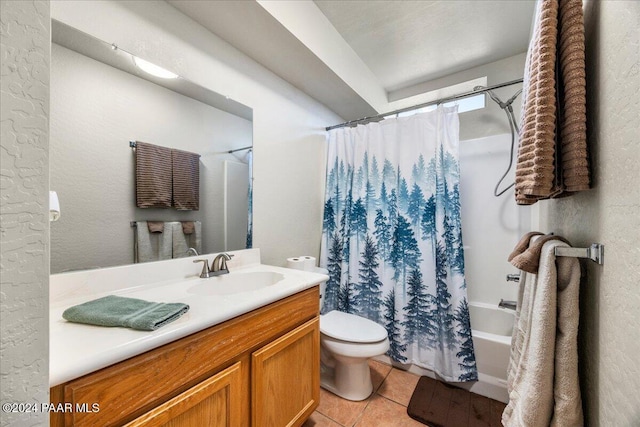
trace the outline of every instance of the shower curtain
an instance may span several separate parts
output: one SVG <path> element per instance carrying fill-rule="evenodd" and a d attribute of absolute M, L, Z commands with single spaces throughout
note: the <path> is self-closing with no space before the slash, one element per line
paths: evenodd
<path fill-rule="evenodd" d="M 457 107 L 440 107 L 436 110 L 407 117 L 394 118 L 353 128 L 341 128 L 328 131 L 327 181 L 326 185 L 320 265 L 328 269 L 330 278 L 326 285 L 322 314 L 335 309 L 369 318 L 385 327 L 390 341 L 389 356 L 395 361 L 414 364 L 432 370 L 448 381 L 469 381 L 478 380 L 467 304 L 460 211 L 458 151 L 459 126 Z"/>

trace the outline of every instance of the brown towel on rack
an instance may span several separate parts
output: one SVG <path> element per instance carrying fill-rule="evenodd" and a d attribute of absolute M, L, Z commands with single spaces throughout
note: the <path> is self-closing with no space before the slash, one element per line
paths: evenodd
<path fill-rule="evenodd" d="M 164 222 L 160 221 L 147 221 L 147 223 L 148 229 L 150 233 L 163 233 L 164 229 Z"/>
<path fill-rule="evenodd" d="M 195 229 L 195 223 L 192 221 L 183 221 L 181 222 L 182 226 L 182 230 L 184 235 L 190 235 L 194 233 Z"/>
<path fill-rule="evenodd" d="M 135 153 L 136 165 L 136 206 L 140 208 L 170 208 L 172 197 L 172 176 L 171 149 L 137 141 Z"/>
<path fill-rule="evenodd" d="M 585 36 L 582 0 L 560 0 L 559 21 L 560 28 L 558 49 L 560 70 L 558 87 L 562 92 L 559 100 L 561 108 L 559 112 L 560 137 L 561 145 L 562 183 L 564 192 L 573 192 L 586 190 L 590 189 L 590 175 L 588 159 L 588 150 L 586 138 L 586 81 L 585 58 Z"/>
<path fill-rule="evenodd" d="M 521 122 L 519 150 L 516 171 L 516 185 L 515 190 L 517 203 L 525 205 L 532 204 L 541 199 L 566 196 L 573 192 L 589 189 L 590 185 L 586 131 L 586 101 L 584 27 L 581 0 L 548 0 L 538 2 L 532 37 L 528 50 L 524 81 L 523 110 Z"/>
<path fill-rule="evenodd" d="M 540 261 L 540 256 L 543 244 L 551 240 L 558 240 L 571 245 L 564 237 L 549 234 L 538 238 L 525 250 L 510 259 L 510 263 L 517 268 L 528 273 L 537 274 Z M 517 245 L 514 253 L 518 247 Z"/>
<path fill-rule="evenodd" d="M 179 210 L 199 210 L 199 154 L 173 149 L 172 152 L 173 174 L 173 206 Z"/>
<path fill-rule="evenodd" d="M 522 237 L 508 257 L 509 263 L 516 256 L 521 254 L 528 249 L 532 237 L 540 235 L 544 235 L 544 233 L 535 231 L 527 233 Z"/>

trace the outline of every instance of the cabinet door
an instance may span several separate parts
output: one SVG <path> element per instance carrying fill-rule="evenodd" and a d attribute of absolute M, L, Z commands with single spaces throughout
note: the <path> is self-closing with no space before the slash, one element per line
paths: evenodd
<path fill-rule="evenodd" d="M 299 426 L 307 419 L 318 405 L 320 389 L 319 383 L 320 375 L 320 346 L 319 319 L 316 317 L 252 354 L 252 426 L 257 427 L 272 427 Z"/>
<path fill-rule="evenodd" d="M 242 425 L 242 405 L 243 397 L 242 393 L 241 362 L 238 362 L 152 410 L 126 425 L 125 427 L 154 427 L 158 426 L 169 427 L 233 427 Z"/>

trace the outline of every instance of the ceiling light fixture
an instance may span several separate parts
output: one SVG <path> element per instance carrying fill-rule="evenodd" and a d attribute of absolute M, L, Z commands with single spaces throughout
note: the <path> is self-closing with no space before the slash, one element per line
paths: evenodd
<path fill-rule="evenodd" d="M 154 76 L 161 78 L 167 79 L 171 79 L 178 78 L 178 75 L 152 63 L 142 59 L 134 56 L 134 61 L 137 67 L 146 72 Z"/>

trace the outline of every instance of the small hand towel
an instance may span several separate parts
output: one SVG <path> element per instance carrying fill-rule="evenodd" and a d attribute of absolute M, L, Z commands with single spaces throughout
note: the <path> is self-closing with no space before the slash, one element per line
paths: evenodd
<path fill-rule="evenodd" d="M 565 243 L 570 244 L 565 238 L 555 235 L 547 235 L 538 238 L 531 244 L 528 249 L 511 259 L 510 263 L 517 268 L 528 273 L 537 274 L 538 272 L 542 247 L 547 242 L 551 240 L 558 240 Z"/>
<path fill-rule="evenodd" d="M 62 317 L 71 322 L 81 323 L 100 326 L 117 327 L 126 327 L 139 330 L 153 331 L 177 319 L 189 310 L 189 306 L 182 303 L 156 303 L 132 298 L 128 298 L 111 295 L 71 307 L 64 311 Z"/>
<path fill-rule="evenodd" d="M 163 233 L 164 229 L 164 222 L 160 221 L 147 221 L 148 229 L 150 233 Z"/>
<path fill-rule="evenodd" d="M 181 222 L 182 226 L 183 234 L 188 235 L 190 235 L 194 233 L 195 229 L 195 223 L 192 221 L 183 221 Z"/>
<path fill-rule="evenodd" d="M 509 262 L 516 256 L 521 254 L 528 249 L 532 237 L 542 235 L 544 234 L 540 232 L 535 231 L 527 233 L 522 237 L 508 257 Z"/>

